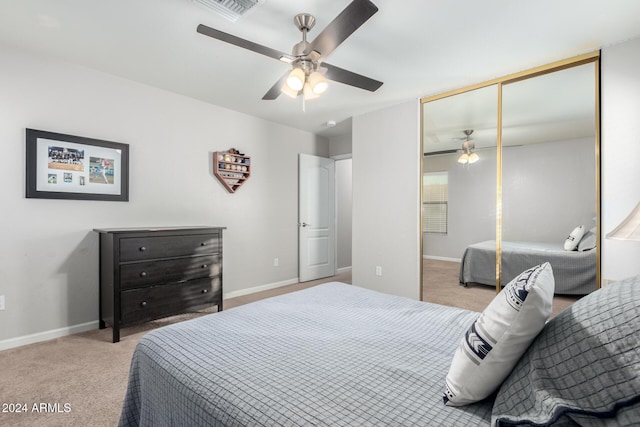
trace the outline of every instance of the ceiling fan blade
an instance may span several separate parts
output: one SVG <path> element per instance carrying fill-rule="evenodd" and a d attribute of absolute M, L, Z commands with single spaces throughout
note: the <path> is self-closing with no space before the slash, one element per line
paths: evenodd
<path fill-rule="evenodd" d="M 363 24 L 377 12 L 378 8 L 369 0 L 354 0 L 311 42 L 309 47 L 304 51 L 307 55 L 314 51 L 319 53 L 324 59 L 330 54 L 345 40 Z"/>
<path fill-rule="evenodd" d="M 337 67 L 323 61 L 322 66 L 327 69 L 325 76 L 328 79 L 349 85 L 373 92 L 382 86 L 383 82 L 378 81 L 362 75 Z"/>
<path fill-rule="evenodd" d="M 288 54 L 282 52 L 232 35 L 201 24 L 197 28 L 197 32 L 215 39 L 243 48 L 269 57 L 289 63 L 293 61 L 295 58 Z"/>
<path fill-rule="evenodd" d="M 286 81 L 290 71 L 288 70 L 269 90 L 262 98 L 262 100 L 273 100 L 277 99 L 282 92 L 282 88 Z"/>
<path fill-rule="evenodd" d="M 451 149 L 450 150 L 446 150 L 429 152 L 425 152 L 424 151 L 423 156 L 427 157 L 428 156 L 435 156 L 439 155 L 450 154 L 454 153 L 461 152 L 461 150 Z"/>

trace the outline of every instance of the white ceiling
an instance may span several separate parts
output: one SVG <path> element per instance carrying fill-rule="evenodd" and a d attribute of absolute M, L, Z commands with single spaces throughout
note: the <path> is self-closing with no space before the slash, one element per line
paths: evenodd
<path fill-rule="evenodd" d="M 274 101 L 261 101 L 262 96 L 287 69 L 286 64 L 195 33 L 197 25 L 203 24 L 284 52 L 289 52 L 302 36 L 293 23 L 293 15 L 306 11 L 316 17 L 316 27 L 309 35 L 310 40 L 349 4 L 349 0 L 268 0 L 234 23 L 188 0 L 0 0 L 0 43 L 82 65 L 265 119 L 326 136 L 350 130 L 345 124 L 329 130 L 323 125 L 330 120 L 342 122 L 353 116 L 408 100 L 483 81 L 565 58 L 640 36 L 640 2 L 633 0 L 548 0 L 526 1 L 504 0 L 403 0 L 373 0 L 380 10 L 332 54 L 326 62 L 384 82 L 375 94 L 335 82 L 320 99 L 308 102 L 304 113 L 300 100 L 282 96 Z"/>

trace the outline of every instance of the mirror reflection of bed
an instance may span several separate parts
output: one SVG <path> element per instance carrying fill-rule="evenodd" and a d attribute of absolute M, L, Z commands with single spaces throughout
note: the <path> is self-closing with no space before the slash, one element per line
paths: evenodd
<path fill-rule="evenodd" d="M 482 311 L 496 294 L 496 240 L 500 242 L 500 285 L 504 286 L 522 271 L 546 261 L 551 262 L 556 282 L 554 315 L 577 299 L 597 289 L 597 163 L 595 63 L 587 63 L 528 78 L 483 86 L 442 98 L 434 97 L 423 102 L 423 180 L 423 300 Z M 433 228 L 434 209 L 445 205 L 446 226 L 442 229 Z M 502 151 L 498 152 L 498 126 L 496 101 L 500 90 L 502 102 L 501 135 Z M 462 163 L 461 155 L 469 154 L 469 146 L 477 155 L 477 161 Z M 496 203 L 500 193 L 501 211 Z"/>

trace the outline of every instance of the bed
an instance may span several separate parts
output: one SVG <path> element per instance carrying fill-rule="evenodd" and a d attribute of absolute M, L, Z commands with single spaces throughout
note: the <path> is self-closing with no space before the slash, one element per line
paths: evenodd
<path fill-rule="evenodd" d="M 489 422 L 492 403 L 486 402 L 461 409 L 442 405 L 443 385 L 452 354 L 465 330 L 478 313 L 391 296 L 340 283 L 330 283 L 228 310 L 151 332 L 142 338 L 133 356 L 131 377 L 121 424 L 153 426 L 172 425 L 278 426 L 319 425 L 417 425 L 431 419 L 440 425 L 465 426 Z"/>
<path fill-rule="evenodd" d="M 506 284 L 520 273 L 526 269 L 543 262 L 549 262 L 552 266 L 556 282 L 556 294 L 577 295 L 586 295 L 596 289 L 596 250 L 592 249 L 584 251 L 565 251 L 562 244 L 503 241 L 501 248 L 502 270 L 502 283 Z M 466 248 L 462 257 L 459 278 L 460 284 L 476 283 L 495 287 L 496 283 L 496 245 L 495 240 L 489 240 L 470 245 Z"/>
<path fill-rule="evenodd" d="M 411 300 L 334 282 L 231 309 L 155 330 L 142 337 L 133 355 L 127 390 L 119 426 L 378 426 L 441 425 L 452 426 L 491 425 L 493 407 L 513 406 L 512 389 L 504 399 L 499 393 L 479 402 L 460 407 L 444 406 L 443 401 L 444 383 L 453 353 L 465 331 L 478 317 L 479 313 Z M 639 317 L 640 291 L 624 298 L 629 307 Z M 639 416 L 637 402 L 616 409 L 626 418 Z M 611 307 L 612 302 L 595 301 L 599 307 Z M 625 346 L 617 345 L 618 353 L 625 357 Z M 636 377 L 634 384 L 640 397 L 640 383 Z M 524 402 L 532 394 L 521 390 Z M 589 318 L 594 318 L 593 310 L 586 308 Z M 575 322 L 573 314 L 564 320 Z M 640 289 L 640 281 L 630 290 Z M 595 396 L 601 406 L 606 401 Z"/>

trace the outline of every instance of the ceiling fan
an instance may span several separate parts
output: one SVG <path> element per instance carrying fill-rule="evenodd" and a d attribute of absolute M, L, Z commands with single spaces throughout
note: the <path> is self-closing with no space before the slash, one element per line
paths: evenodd
<path fill-rule="evenodd" d="M 463 131 L 466 136 L 463 140 L 462 149 L 462 155 L 457 159 L 458 163 L 465 164 L 472 164 L 478 161 L 479 157 L 475 150 L 475 144 L 471 137 L 472 132 L 473 134 L 473 129 L 469 129 Z"/>
<path fill-rule="evenodd" d="M 462 155 L 458 158 L 458 162 L 463 164 L 470 163 L 475 163 L 479 158 L 477 154 L 475 153 L 476 149 L 474 140 L 470 138 L 474 131 L 473 129 L 467 129 L 462 131 L 465 136 L 461 138 L 457 137 L 451 138 L 452 141 L 458 142 L 462 142 L 462 146 L 461 149 L 452 149 L 446 150 L 425 152 L 423 156 L 435 156 L 439 155 L 457 153 Z"/>
<path fill-rule="evenodd" d="M 302 41 L 294 45 L 291 55 L 232 35 L 201 24 L 197 27 L 197 32 L 224 42 L 291 64 L 292 69 L 286 72 L 269 90 L 261 99 L 266 100 L 275 100 L 282 92 L 292 97 L 296 97 L 301 94 L 305 100 L 317 97 L 326 90 L 328 79 L 373 92 L 377 90 L 383 83 L 365 76 L 325 63 L 324 59 L 329 55 L 345 40 L 379 10 L 370 0 L 354 0 L 311 42 L 307 42 L 307 33 L 315 26 L 315 19 L 312 15 L 305 13 L 298 14 L 294 18 L 294 23 L 302 33 Z"/>

